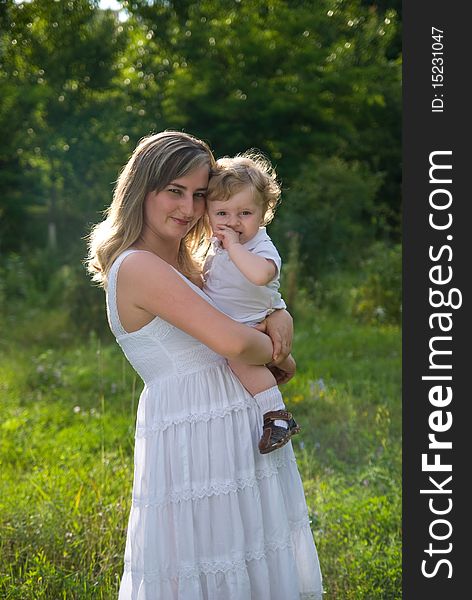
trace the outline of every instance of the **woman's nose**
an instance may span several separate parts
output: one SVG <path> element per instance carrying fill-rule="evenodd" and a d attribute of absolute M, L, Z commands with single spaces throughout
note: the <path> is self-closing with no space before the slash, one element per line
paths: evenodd
<path fill-rule="evenodd" d="M 187 216 L 193 216 L 195 211 L 195 207 L 194 198 L 192 194 L 186 193 L 181 196 L 181 202 L 180 204 L 182 212 Z"/>

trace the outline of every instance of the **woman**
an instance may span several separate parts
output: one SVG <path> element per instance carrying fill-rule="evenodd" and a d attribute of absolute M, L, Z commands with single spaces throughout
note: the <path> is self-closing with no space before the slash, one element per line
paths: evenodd
<path fill-rule="evenodd" d="M 127 536 L 124 573 L 120 588 L 119 600 L 280 600 L 321 597 L 321 579 L 302 487 L 291 444 L 269 455 L 260 455 L 257 446 L 260 435 L 261 409 L 229 369 L 226 358 L 252 364 L 267 364 L 275 354 L 281 354 L 277 366 L 282 379 L 290 378 L 295 366 L 287 357 L 286 316 L 275 315 L 269 329 L 275 330 L 275 346 L 266 334 L 235 322 L 215 308 L 201 290 L 201 274 L 195 257 L 207 231 L 205 212 L 205 195 L 214 158 L 206 144 L 184 133 L 168 131 L 143 139 L 120 174 L 107 218 L 91 232 L 88 268 L 106 289 L 109 324 L 128 359 L 145 382 L 137 413 L 133 496 Z"/>

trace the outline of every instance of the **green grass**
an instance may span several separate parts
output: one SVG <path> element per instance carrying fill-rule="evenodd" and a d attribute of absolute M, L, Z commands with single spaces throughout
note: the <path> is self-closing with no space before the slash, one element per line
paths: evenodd
<path fill-rule="evenodd" d="M 113 342 L 102 345 L 95 336 L 76 343 L 71 335 L 62 335 L 67 326 L 61 313 L 36 313 L 32 329 L 19 322 L 10 322 L 0 346 L 0 397 L 2 416 L 0 427 L 0 597 L 7 599 L 116 599 L 121 572 L 132 479 L 134 417 L 141 384 Z M 401 475 L 400 335 L 397 326 L 361 326 L 344 317 L 306 310 L 296 325 L 295 353 L 299 373 L 285 388 L 284 395 L 303 431 L 294 441 L 323 572 L 327 600 L 401 599 Z"/>
<path fill-rule="evenodd" d="M 304 317 L 303 324 L 297 324 L 295 351 L 299 373 L 287 386 L 285 394 L 288 405 L 303 427 L 296 449 L 324 578 L 326 599 L 352 600 L 365 599 L 400 599 L 401 594 L 401 377 L 400 331 L 398 327 L 360 325 L 339 316 L 319 314 Z"/>

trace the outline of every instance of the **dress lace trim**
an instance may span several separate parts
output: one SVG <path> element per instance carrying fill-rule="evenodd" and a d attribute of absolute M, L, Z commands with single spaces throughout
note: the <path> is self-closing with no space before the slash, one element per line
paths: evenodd
<path fill-rule="evenodd" d="M 148 426 L 136 426 L 136 437 L 141 438 L 146 437 L 158 431 L 164 431 L 170 427 L 185 423 L 208 422 L 216 418 L 223 418 L 234 412 L 244 410 L 254 405 L 254 400 L 250 397 L 241 399 L 227 406 L 209 411 L 200 413 L 187 414 L 183 416 L 174 419 L 158 421 L 152 425 Z"/>
<path fill-rule="evenodd" d="M 176 490 L 157 498 L 150 497 L 144 498 L 133 497 L 132 502 L 132 507 L 141 508 L 160 508 L 168 504 L 193 501 L 214 496 L 235 493 L 247 488 L 253 487 L 257 485 L 259 480 L 277 475 L 280 468 L 285 466 L 290 462 L 296 463 L 296 459 L 292 456 L 287 460 L 282 457 L 278 457 L 272 461 L 272 463 L 260 469 L 257 469 L 254 475 L 224 482 L 220 481 L 212 482 L 210 485 L 196 489 L 190 488 L 183 490 Z"/>
<path fill-rule="evenodd" d="M 170 574 L 168 570 L 151 570 L 141 571 L 133 569 L 129 560 L 125 560 L 124 572 L 140 576 L 145 582 L 152 582 L 160 580 L 177 580 L 189 578 L 199 578 L 201 574 L 208 575 L 213 575 L 217 573 L 226 573 L 238 571 L 247 571 L 247 562 L 263 560 L 267 558 L 269 553 L 278 552 L 294 548 L 291 533 L 285 540 L 274 542 L 266 542 L 262 548 L 258 550 L 249 551 L 239 556 L 235 555 L 231 560 L 201 560 L 195 563 L 181 566 L 176 574 Z M 308 518 L 305 518 L 300 528 L 304 527 L 308 529 L 308 533 L 311 535 Z"/>

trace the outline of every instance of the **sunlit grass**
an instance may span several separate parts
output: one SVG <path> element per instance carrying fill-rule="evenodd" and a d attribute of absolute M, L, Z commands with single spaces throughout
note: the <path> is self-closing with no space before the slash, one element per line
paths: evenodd
<path fill-rule="evenodd" d="M 0 345 L 0 399 L 2 411 L 0 430 L 1 487 L 0 492 L 0 597 L 17 600 L 116 598 L 121 573 L 132 480 L 134 418 L 141 384 L 114 343 L 103 346 L 95 336 L 76 344 L 66 335 L 54 344 L 50 336 L 43 339 L 25 328 Z M 389 599 L 400 598 L 400 516 L 401 508 L 400 485 L 400 353 L 398 328 L 362 326 L 342 317 L 311 312 L 296 322 L 295 353 L 299 369 L 296 378 L 285 387 L 284 397 L 303 429 L 293 441 L 304 484 L 324 577 L 327 600 Z M 52 315 L 38 314 L 36 332 L 42 330 L 41 322 L 64 324 Z"/>
<path fill-rule="evenodd" d="M 302 426 L 302 433 L 294 441 L 321 563 L 327 599 L 351 600 L 366 599 L 400 599 L 401 593 L 401 352 L 399 327 L 390 326 L 365 326 L 336 315 L 315 313 L 296 324 L 295 351 L 299 370 L 296 378 L 289 383 L 284 394 L 288 405 Z"/>

